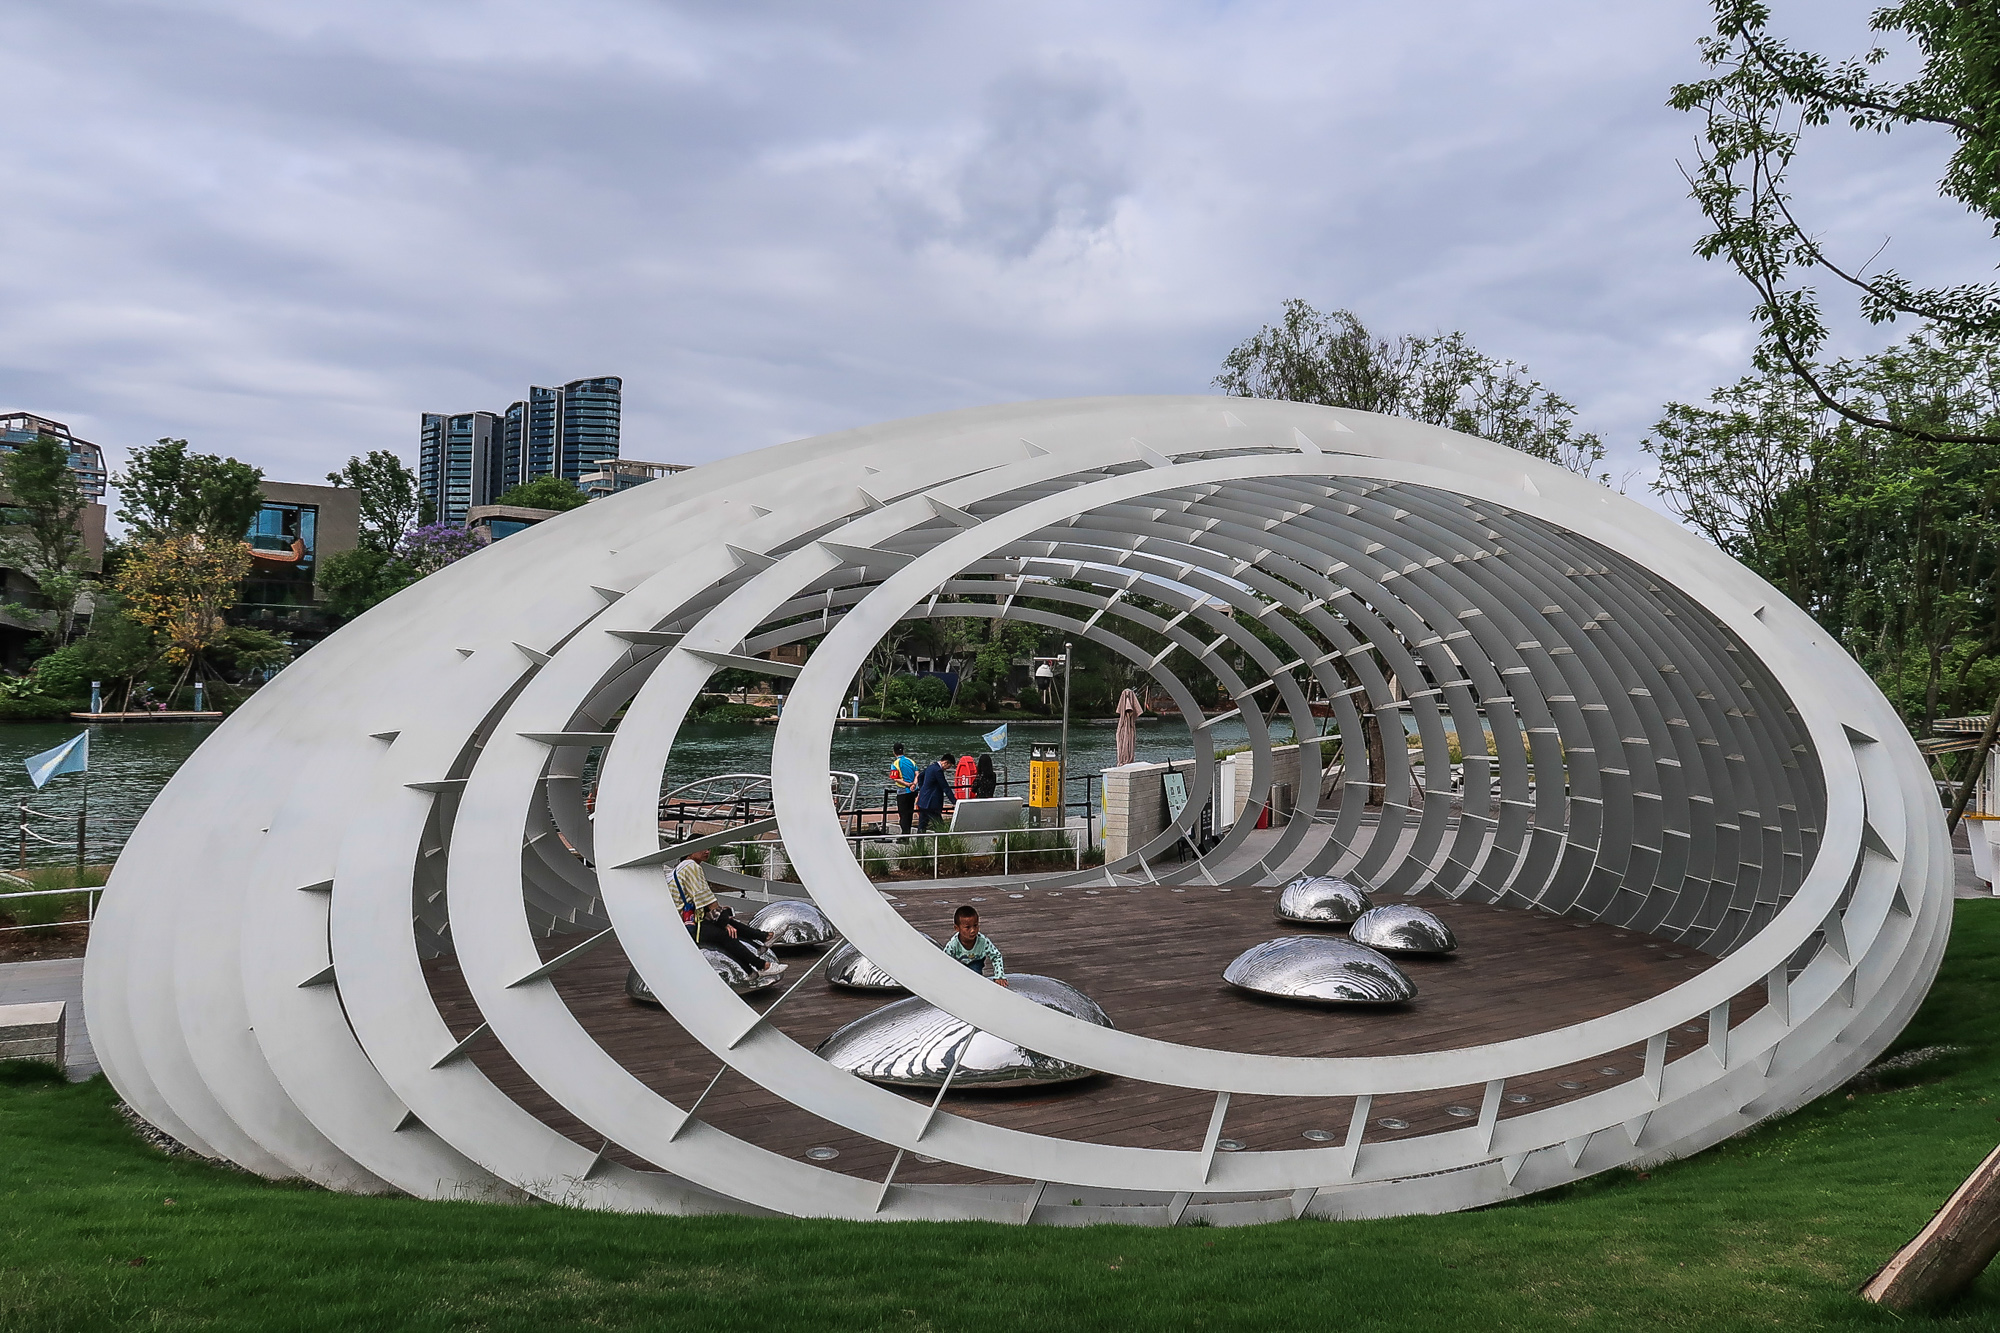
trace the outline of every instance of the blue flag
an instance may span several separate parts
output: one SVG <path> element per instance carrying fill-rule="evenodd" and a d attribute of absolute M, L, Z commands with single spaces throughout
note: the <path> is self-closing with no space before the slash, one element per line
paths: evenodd
<path fill-rule="evenodd" d="M 991 732 L 985 734 L 983 738 L 990 751 L 998 751 L 1004 749 L 1007 743 L 1008 724 L 1003 724 Z"/>
<path fill-rule="evenodd" d="M 24 763 L 36 789 L 41 789 L 49 779 L 57 775 L 88 771 L 88 743 L 89 733 L 86 731 L 59 746 L 29 758 Z"/>

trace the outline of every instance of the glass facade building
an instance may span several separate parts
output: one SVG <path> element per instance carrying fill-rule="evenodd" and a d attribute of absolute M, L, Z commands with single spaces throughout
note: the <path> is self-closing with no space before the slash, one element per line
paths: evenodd
<path fill-rule="evenodd" d="M 575 483 L 618 457 L 622 400 L 622 378 L 607 376 L 576 380 L 558 387 L 531 386 L 527 398 L 514 403 L 502 414 L 480 412 L 452 416 L 425 414 L 419 468 L 420 492 L 433 503 L 439 520 L 462 524 L 470 507 L 490 503 L 513 486 L 545 476 L 560 476 Z M 465 461 L 456 471 L 453 459 L 462 456 Z"/>
<path fill-rule="evenodd" d="M 241 585 L 240 603 L 254 607 L 310 607 L 314 602 L 314 579 L 316 566 L 318 506 L 311 504 L 265 501 L 246 536 L 253 555 L 251 571 Z"/>
<path fill-rule="evenodd" d="M 74 436 L 65 424 L 24 412 L 0 413 L 0 451 L 8 451 L 45 433 L 62 441 L 67 449 L 71 470 L 76 473 L 82 491 L 91 502 L 103 502 L 107 481 L 107 472 L 102 449 L 97 445 Z"/>
<path fill-rule="evenodd" d="M 484 411 L 449 415 L 424 413 L 418 471 L 420 494 L 431 503 L 437 520 L 462 525 L 471 506 L 488 503 L 499 493 L 501 419 L 494 413 Z"/>

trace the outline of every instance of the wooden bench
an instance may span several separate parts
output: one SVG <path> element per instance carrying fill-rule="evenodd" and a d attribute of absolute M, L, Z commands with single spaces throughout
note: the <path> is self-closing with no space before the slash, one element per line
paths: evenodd
<path fill-rule="evenodd" d="M 66 1073 L 66 1003 L 58 1001 L 44 1003 L 0 1005 L 0 1060 L 29 1059 L 47 1061 Z"/>

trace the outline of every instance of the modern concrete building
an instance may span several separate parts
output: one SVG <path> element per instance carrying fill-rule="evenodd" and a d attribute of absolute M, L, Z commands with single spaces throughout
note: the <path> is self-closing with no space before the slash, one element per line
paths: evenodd
<path fill-rule="evenodd" d="M 64 443 L 72 469 L 88 502 L 78 520 L 84 540 L 86 570 L 94 574 L 102 570 L 106 538 L 106 510 L 103 500 L 108 475 L 101 447 L 74 435 L 66 424 L 22 410 L 0 414 L 0 452 L 8 452 L 45 434 Z M 43 632 L 42 615 L 31 610 L 26 613 L 0 610 L 0 660 L 17 661 L 29 642 Z M 35 578 L 17 568 L 0 568 L 0 599 L 16 607 L 33 608 L 45 606 Z"/>
<path fill-rule="evenodd" d="M 418 467 L 420 495 L 431 503 L 438 521 L 465 523 L 472 507 L 488 505 L 514 486 L 545 476 L 559 476 L 576 483 L 618 458 L 623 381 L 614 375 L 576 380 L 557 387 L 531 386 L 527 395 L 500 414 L 484 411 L 423 415 Z"/>
<path fill-rule="evenodd" d="M 310 613 L 323 598 L 317 584 L 318 572 L 327 558 L 354 549 L 359 543 L 359 493 L 349 488 L 265 480 L 261 485 L 265 502 L 246 537 L 253 550 L 252 570 L 240 587 L 238 616 L 258 628 L 312 629 Z"/>
<path fill-rule="evenodd" d="M 647 462 L 627 459 L 610 459 L 600 465 L 597 471 L 585 473 L 578 480 L 579 486 L 591 500 L 600 499 L 673 474 L 690 470 L 692 465 Z"/>
<path fill-rule="evenodd" d="M 487 504 L 472 507 L 466 520 L 466 528 L 489 544 L 558 515 L 562 511 L 523 506 Z"/>

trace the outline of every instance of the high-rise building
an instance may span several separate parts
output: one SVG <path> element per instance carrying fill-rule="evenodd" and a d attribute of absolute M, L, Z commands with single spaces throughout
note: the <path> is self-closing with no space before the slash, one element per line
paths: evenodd
<path fill-rule="evenodd" d="M 67 450 L 70 464 L 86 497 L 93 502 L 102 502 L 107 484 L 107 473 L 102 450 L 98 445 L 75 437 L 65 424 L 25 412 L 0 413 L 0 451 L 10 452 L 17 445 L 31 441 L 41 435 L 50 435 L 62 441 Z"/>
<path fill-rule="evenodd" d="M 511 487 L 545 476 L 557 476 L 575 482 L 619 456 L 622 380 L 614 375 L 577 380 L 555 388 L 531 386 L 527 398 L 511 404 L 504 414 L 479 412 L 450 416 L 425 413 L 419 469 L 420 488 L 442 521 L 462 523 L 471 507 L 489 504 Z"/>
<path fill-rule="evenodd" d="M 420 494 L 430 502 L 437 520 L 462 525 L 471 506 L 489 503 L 499 491 L 500 418 L 493 412 L 478 411 L 459 414 L 423 414 L 418 471 Z"/>

